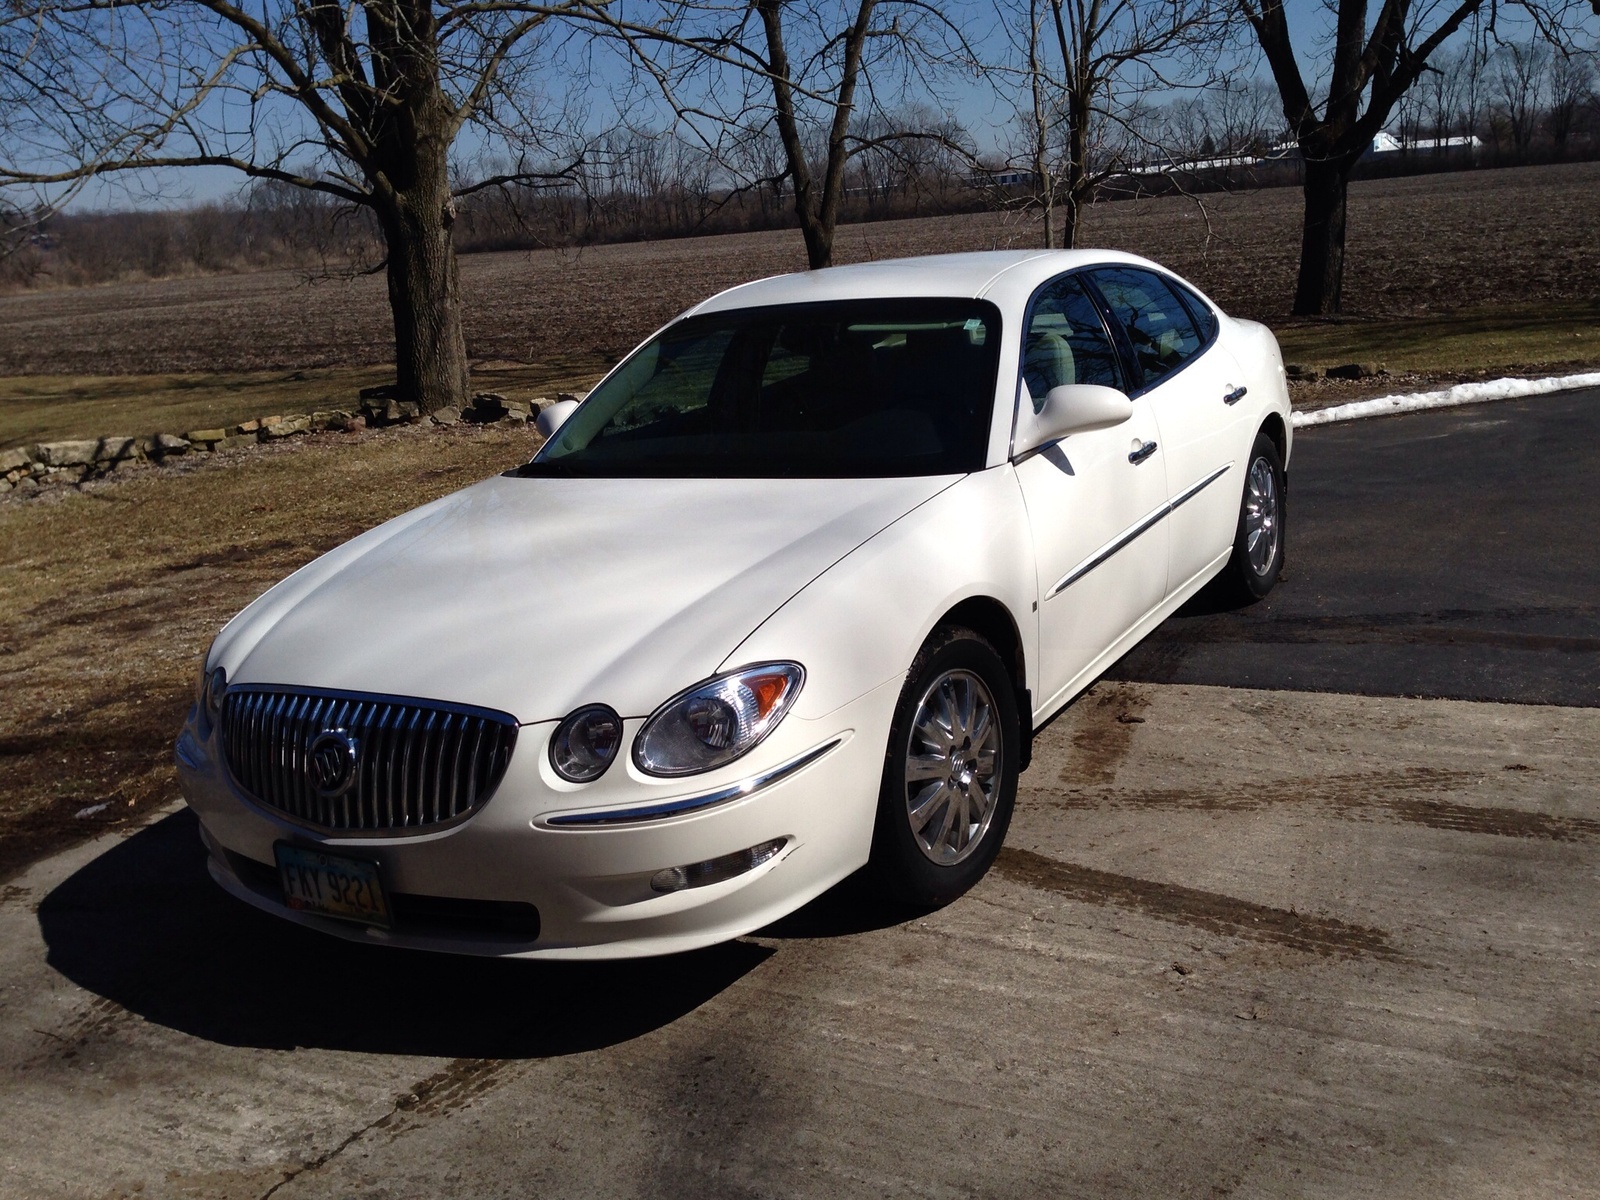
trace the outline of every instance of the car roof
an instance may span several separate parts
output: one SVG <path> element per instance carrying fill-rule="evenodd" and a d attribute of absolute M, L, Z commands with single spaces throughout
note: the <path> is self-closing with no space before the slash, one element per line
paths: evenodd
<path fill-rule="evenodd" d="M 991 299 L 1003 309 L 1020 307 L 1040 284 L 1070 269 L 1096 264 L 1117 263 L 1157 266 L 1135 255 L 1106 250 L 1009 250 L 944 254 L 867 262 L 765 278 L 730 288 L 693 307 L 686 315 L 777 305 L 886 297 L 966 297 Z"/>

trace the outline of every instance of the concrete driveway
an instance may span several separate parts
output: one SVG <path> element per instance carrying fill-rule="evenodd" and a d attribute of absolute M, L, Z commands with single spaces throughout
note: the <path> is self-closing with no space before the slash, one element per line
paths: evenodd
<path fill-rule="evenodd" d="M 271 920 L 228 899 L 206 879 L 193 821 L 184 811 L 41 863 L 0 890 L 0 1195 L 10 1196 L 1310 1196 L 1600 1196 L 1600 707 L 1562 690 L 1593 667 L 1592 624 L 1560 632 L 1461 617 L 1458 627 L 1574 639 L 1563 669 L 1499 672 L 1504 702 L 1393 696 L 1469 692 L 1469 685 L 1411 686 L 1425 667 L 1393 668 L 1396 651 L 1448 642 L 1346 637 L 1319 667 L 1328 639 L 1259 637 L 1247 631 L 1320 612 L 1453 612 L 1478 604 L 1409 583 L 1427 560 L 1409 550 L 1382 568 L 1387 609 L 1333 586 L 1343 570 L 1426 539 L 1367 537 L 1384 505 L 1452 531 L 1465 517 L 1415 494 L 1434 483 L 1385 473 L 1439 429 L 1464 475 L 1565 399 L 1305 432 L 1296 451 L 1291 580 L 1267 608 L 1182 616 L 1079 701 L 1042 734 L 1006 849 L 992 874 L 961 902 L 920 918 L 886 911 L 847 886 L 759 936 L 673 960 L 585 967 L 453 959 L 347 945 Z M 1595 557 L 1556 554 L 1527 551 L 1544 609 L 1594 605 Z M 1360 551 L 1327 552 L 1332 513 L 1355 526 Z M 1457 590 L 1514 588 L 1491 565 Z M 1296 653 L 1325 676 L 1269 677 Z M 1175 638 L 1181 626 L 1248 632 Z M 1596 479 L 1594 437 L 1577 469 Z M 1518 489 L 1486 493 L 1515 509 Z"/>

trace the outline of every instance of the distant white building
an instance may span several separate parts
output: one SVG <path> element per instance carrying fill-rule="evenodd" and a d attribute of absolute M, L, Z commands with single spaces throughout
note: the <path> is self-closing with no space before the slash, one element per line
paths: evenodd
<path fill-rule="evenodd" d="M 1302 152 L 1297 142 L 1290 138 L 1273 145 L 1259 156 L 1244 154 L 1187 160 L 1164 158 L 1147 161 L 1129 166 L 1128 174 L 1152 174 L 1191 173 L 1209 170 L 1250 167 L 1274 162 L 1299 160 Z M 1380 131 L 1373 139 L 1364 156 L 1380 156 L 1403 153 L 1426 154 L 1454 151 L 1465 151 L 1475 156 L 1483 147 L 1482 139 L 1474 136 L 1404 139 L 1388 131 Z"/>
<path fill-rule="evenodd" d="M 1367 153 L 1373 155 L 1397 153 L 1436 153 L 1448 151 L 1464 151 L 1475 155 L 1483 146 L 1482 140 L 1475 135 L 1437 138 L 1402 139 L 1385 130 L 1375 136 Z"/>
<path fill-rule="evenodd" d="M 1476 153 L 1484 147 L 1483 141 L 1475 135 L 1454 137 L 1413 139 L 1405 144 L 1405 148 L 1412 151 L 1428 152 L 1461 149 Z"/>
<path fill-rule="evenodd" d="M 1034 171 L 1010 168 L 979 168 L 969 173 L 967 181 L 970 187 L 1032 187 L 1038 184 L 1038 176 Z"/>

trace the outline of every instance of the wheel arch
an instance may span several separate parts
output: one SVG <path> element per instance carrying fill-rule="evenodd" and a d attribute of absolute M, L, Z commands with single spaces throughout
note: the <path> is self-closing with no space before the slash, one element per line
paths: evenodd
<path fill-rule="evenodd" d="M 1026 770 L 1031 760 L 1033 730 L 1031 693 L 1027 687 L 1027 664 L 1023 640 L 1013 615 L 1006 605 L 992 596 L 980 595 L 966 598 L 943 613 L 934 624 L 933 629 L 953 625 L 967 628 L 987 639 L 1010 671 L 1019 715 L 1019 734 L 1021 746 L 1020 769 Z"/>
<path fill-rule="evenodd" d="M 1289 448 L 1288 432 L 1282 415 L 1276 412 L 1270 412 L 1262 423 L 1260 431 L 1269 437 L 1278 452 L 1280 461 L 1287 468 Z"/>

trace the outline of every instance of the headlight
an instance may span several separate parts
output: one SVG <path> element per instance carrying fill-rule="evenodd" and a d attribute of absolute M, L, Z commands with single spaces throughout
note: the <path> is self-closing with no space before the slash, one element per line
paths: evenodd
<path fill-rule="evenodd" d="M 657 776 L 679 776 L 707 771 L 737 759 L 761 743 L 791 707 L 804 681 L 804 669 L 797 663 L 770 663 L 747 667 L 703 682 L 671 699 L 651 716 L 636 738 L 633 752 L 636 765 L 645 773 Z"/>
<path fill-rule="evenodd" d="M 601 776 L 613 761 L 620 746 L 622 734 L 622 720 L 614 710 L 604 705 L 589 705 L 576 710 L 563 720 L 552 736 L 549 748 L 550 763 L 558 775 L 571 782 L 580 783 L 589 782 Z"/>

